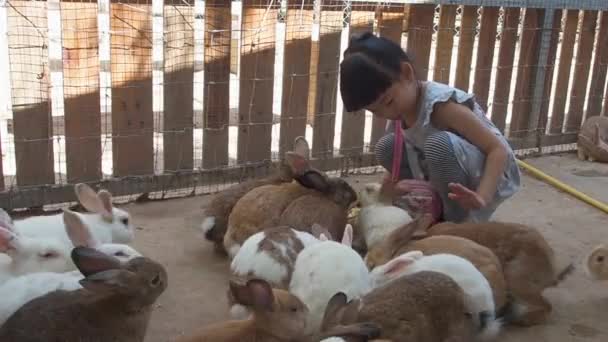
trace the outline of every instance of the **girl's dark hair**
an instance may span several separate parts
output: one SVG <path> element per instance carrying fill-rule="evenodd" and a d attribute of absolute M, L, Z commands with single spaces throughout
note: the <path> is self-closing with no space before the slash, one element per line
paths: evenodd
<path fill-rule="evenodd" d="M 348 47 L 344 53 L 344 58 L 340 66 L 340 92 L 346 111 L 351 112 L 359 110 L 372 103 L 400 77 L 401 71 L 401 62 L 412 62 L 400 45 L 386 38 L 376 36 L 370 32 L 365 32 L 360 34 L 351 36 Z"/>

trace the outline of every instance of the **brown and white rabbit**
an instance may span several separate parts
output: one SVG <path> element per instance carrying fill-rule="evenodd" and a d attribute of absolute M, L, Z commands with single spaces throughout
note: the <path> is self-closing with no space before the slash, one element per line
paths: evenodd
<path fill-rule="evenodd" d="M 74 262 L 85 277 L 80 282 L 84 289 L 69 291 L 58 290 L 32 300 L 24 305 L 11 316 L 0 329 L 0 341 L 61 341 L 65 342 L 90 341 L 114 341 L 127 342 L 144 341 L 153 305 L 167 286 L 167 274 L 162 265 L 146 257 L 137 257 L 123 264 L 118 259 L 87 247 L 75 247 L 71 255 Z"/>
<path fill-rule="evenodd" d="M 473 264 L 483 275 L 488 281 L 492 290 L 495 306 L 499 310 L 504 307 L 507 302 L 506 284 L 501 263 L 497 256 L 489 249 L 471 240 L 456 236 L 442 235 L 432 236 L 417 240 L 412 240 L 412 234 L 426 230 L 432 221 L 430 215 L 424 215 L 395 230 L 384 240 L 368 251 L 365 260 L 366 264 L 370 271 L 378 266 L 383 265 L 398 256 L 413 251 L 421 251 L 424 255 L 445 254 L 452 254 L 464 258 Z"/>
<path fill-rule="evenodd" d="M 269 283 L 261 279 L 250 279 L 244 284 L 240 284 L 233 281 L 229 283 L 231 294 L 239 304 L 246 306 L 253 314 L 246 320 L 233 320 L 215 323 L 207 326 L 189 335 L 178 338 L 175 342 L 201 342 L 206 341 L 229 342 L 251 341 L 262 342 L 289 341 L 303 339 L 308 309 L 305 304 L 295 296 L 284 290 L 278 289 L 273 289 Z"/>
<path fill-rule="evenodd" d="M 360 298 L 348 302 L 345 294 L 340 292 L 333 296 L 327 304 L 323 320 L 322 331 L 326 331 L 335 325 L 342 324 L 348 325 L 358 322 L 369 322 L 377 324 L 381 330 L 380 338 L 403 342 L 469 342 L 474 340 L 474 329 L 472 319 L 466 315 L 463 290 L 449 276 L 436 272 L 422 271 L 414 274 L 400 277 L 380 287 L 374 289 Z"/>
<path fill-rule="evenodd" d="M 557 270 L 554 252 L 541 233 L 532 227 L 523 224 L 492 221 L 481 223 L 460 223 L 444 222 L 431 227 L 426 231 L 430 236 L 441 235 L 451 235 L 466 238 L 490 249 L 498 258 L 502 264 L 508 294 L 511 299 L 503 318 L 507 322 L 527 326 L 544 323 L 552 311 L 552 304 L 543 297 L 543 291 L 547 288 L 557 286 L 562 279 L 573 270 L 574 266 L 570 264 L 562 271 Z"/>
<path fill-rule="evenodd" d="M 258 187 L 266 185 L 276 185 L 286 183 L 291 183 L 293 180 L 293 174 L 291 166 L 283 159 L 272 174 L 266 177 L 257 179 L 251 179 L 234 185 L 214 195 L 209 204 L 204 208 L 204 216 L 201 227 L 206 239 L 214 243 L 216 250 L 222 253 L 225 253 L 223 241 L 227 229 L 228 219 L 233 208 L 240 198 L 250 191 Z M 307 156 L 308 150 L 308 145 L 304 137 L 296 137 L 294 143 L 294 152 Z"/>
<path fill-rule="evenodd" d="M 585 256 L 583 264 L 583 268 L 586 274 L 590 279 L 600 281 L 604 281 L 608 280 L 608 249 L 605 244 L 598 244 Z"/>
<path fill-rule="evenodd" d="M 349 208 L 357 199 L 356 193 L 348 183 L 340 178 L 328 177 L 322 172 L 311 167 L 305 155 L 297 153 L 287 152 L 285 158 L 292 168 L 296 182 L 257 187 L 246 194 L 236 203 L 228 219 L 228 227 L 224 240 L 224 246 L 232 260 L 245 240 L 266 227 L 286 225 L 298 230 L 310 232 L 310 228 L 315 223 L 327 228 L 334 239 L 341 240 L 347 221 Z"/>

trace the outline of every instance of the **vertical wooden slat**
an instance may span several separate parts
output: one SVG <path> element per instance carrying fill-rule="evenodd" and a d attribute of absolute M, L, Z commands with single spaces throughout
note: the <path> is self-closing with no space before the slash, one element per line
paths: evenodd
<path fill-rule="evenodd" d="M 440 15 L 438 28 L 436 54 L 433 78 L 435 81 L 448 84 L 450 80 L 450 73 L 452 56 L 452 52 L 454 44 L 454 35 L 457 5 L 442 5 L 440 9 Z"/>
<path fill-rule="evenodd" d="M 316 95 L 315 100 L 312 151 L 312 156 L 316 158 L 321 158 L 331 156 L 333 152 L 335 125 L 337 90 L 337 84 L 342 23 L 343 24 L 342 11 L 335 8 L 332 10 L 323 9 L 320 18 L 321 22 L 319 44 L 319 53 L 317 69 Z"/>
<path fill-rule="evenodd" d="M 67 179 L 69 183 L 99 180 L 102 176 L 101 167 L 101 124 L 99 78 L 99 60 L 98 51 L 99 45 L 97 20 L 98 12 L 97 3 L 85 3 L 61 2 L 63 57 L 64 106 L 66 145 Z"/>
<path fill-rule="evenodd" d="M 188 2 L 179 0 L 169 2 L 165 1 L 164 14 L 165 37 L 164 52 L 164 105 L 163 116 L 164 120 L 163 139 L 164 169 L 168 171 L 184 170 L 193 168 L 193 92 L 194 66 L 194 21 L 193 12 L 194 0 Z"/>
<path fill-rule="evenodd" d="M 321 1 L 314 1 L 313 10 L 313 22 L 311 38 L 310 68 L 309 75 L 309 91 L 308 98 L 307 121 L 307 125 L 312 125 L 314 122 L 315 109 L 316 103 L 317 83 L 317 79 L 319 56 L 319 35 L 321 11 Z"/>
<path fill-rule="evenodd" d="M 479 104 L 483 109 L 487 110 L 489 91 L 495 47 L 499 9 L 498 7 L 483 7 L 481 16 L 481 20 L 477 51 L 477 55 L 474 78 L 473 91 Z"/>
<path fill-rule="evenodd" d="M 9 60 L 8 37 L 7 30 L 8 32 L 7 21 L 7 8 L 8 6 L 6 0 L 0 0 L 0 58 L 1 60 L 0 67 L 7 71 L 10 70 Z M 5 189 L 3 154 L 2 144 L 0 142 L 0 191 Z M 9 81 L 10 73 L 2 81 L 1 87 L 6 89 L 4 100 L 9 102 L 10 83 Z M 7 120 L 0 123 L 0 139 L 5 139 L 8 132 L 7 125 L 8 127 Z"/>
<path fill-rule="evenodd" d="M 264 0 L 243 0 L 241 66 L 240 73 L 239 116 L 238 163 L 262 161 L 271 158 L 271 140 L 273 113 L 273 97 L 275 41 L 275 31 L 277 16 L 278 1 L 270 5 Z"/>
<path fill-rule="evenodd" d="M 344 155 L 351 155 L 363 153 L 364 139 L 365 117 L 365 110 L 361 110 L 354 112 L 346 112 L 344 109 L 342 124 L 340 153 Z M 350 19 L 350 35 L 366 31 L 372 31 L 375 13 L 371 11 L 357 11 L 354 7 Z M 374 117 L 372 123 L 376 121 Z"/>
<path fill-rule="evenodd" d="M 556 62 L 557 48 L 559 41 L 559 37 L 561 29 L 562 9 L 556 9 L 554 13 L 553 25 L 551 35 L 549 49 L 547 59 L 547 63 L 544 84 L 543 90 L 544 90 L 540 108 L 539 119 L 539 127 L 542 131 L 544 133 L 547 127 L 551 94 L 553 87 L 553 78 Z"/>
<path fill-rule="evenodd" d="M 567 10 L 565 24 L 562 36 L 562 41 L 560 51 L 560 55 L 557 78 L 555 86 L 554 101 L 551 121 L 549 129 L 549 134 L 558 134 L 562 132 L 563 120 L 565 116 L 565 105 L 567 98 L 567 93 L 573 56 L 576 33 L 579 17 L 579 10 Z"/>
<path fill-rule="evenodd" d="M 113 149 L 113 167 L 115 176 L 120 176 L 152 174 L 154 161 L 153 148 L 153 142 L 152 69 L 152 10 L 150 0 L 147 4 L 132 4 L 112 2 L 110 16 L 112 33 L 111 38 L 112 115 Z"/>
<path fill-rule="evenodd" d="M 286 30 L 283 69 L 283 75 L 281 108 L 281 122 L 279 148 L 279 153 L 282 157 L 285 152 L 293 148 L 294 137 L 305 135 L 306 125 L 306 118 L 308 107 L 309 80 L 311 49 L 311 28 L 313 16 L 313 1 L 308 1 L 296 3 L 288 2 L 286 21 Z"/>
<path fill-rule="evenodd" d="M 608 9 L 607 11 L 603 11 L 600 20 L 597 47 L 595 53 L 595 59 L 592 76 L 586 117 L 601 115 L 602 109 L 603 92 L 606 80 L 608 65 Z"/>
<path fill-rule="evenodd" d="M 47 26 L 47 13 L 46 2 L 18 1 L 11 1 L 7 10 L 8 18 L 8 33 L 9 55 L 11 70 L 12 105 L 14 121 L 14 134 L 17 182 L 18 186 L 26 186 L 48 184 L 54 183 L 54 165 L 51 116 L 49 93 L 49 81 L 50 77 L 48 61 Z"/>
<path fill-rule="evenodd" d="M 474 43 L 476 32 L 476 25 L 478 14 L 478 7 L 474 6 L 463 6 L 463 9 L 460 28 L 460 36 L 458 44 L 458 52 L 455 81 L 455 87 L 468 92 L 471 69 L 471 65 Z"/>
<path fill-rule="evenodd" d="M 409 15 L 409 21 L 407 45 L 407 51 L 413 59 L 415 67 L 417 70 L 417 78 L 420 80 L 427 80 L 428 76 L 430 55 L 433 31 L 433 25 L 435 5 L 421 5 L 417 4 L 410 6 Z"/>
<path fill-rule="evenodd" d="M 230 2 L 219 0 L 206 0 L 205 4 L 204 61 L 204 90 L 203 111 L 204 115 L 203 132 L 203 168 L 212 168 L 228 165 L 228 149 L 229 141 L 228 130 L 230 106 L 230 85 L 232 18 Z"/>
<path fill-rule="evenodd" d="M 492 121 L 503 133 L 506 125 L 506 120 L 512 76 L 515 51 L 517 41 L 518 27 L 520 15 L 520 8 L 506 8 L 504 15 L 504 22 L 500 42 L 495 87 L 492 105 Z"/>
<path fill-rule="evenodd" d="M 587 93 L 587 87 L 593 49 L 597 19 L 597 11 L 584 11 L 579 40 L 577 54 L 573 76 L 573 81 L 570 96 L 570 100 L 566 122 L 565 132 L 577 132 L 580 128 L 584 112 L 584 104 Z"/>
<path fill-rule="evenodd" d="M 510 127 L 510 137 L 523 137 L 529 129 L 528 124 L 533 98 L 532 97 L 536 70 L 538 66 L 539 51 L 544 17 L 544 9 L 527 8 L 525 11 L 523 31 L 522 31 L 516 84 L 515 88 L 513 104 L 513 112 Z"/>

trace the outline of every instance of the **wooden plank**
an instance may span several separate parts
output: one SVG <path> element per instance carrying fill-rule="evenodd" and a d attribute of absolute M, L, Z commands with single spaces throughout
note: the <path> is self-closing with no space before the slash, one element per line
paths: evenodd
<path fill-rule="evenodd" d="M 560 51 L 560 58 L 558 68 L 557 80 L 555 86 L 554 101 L 551 121 L 549 129 L 549 134 L 556 134 L 562 132 L 563 121 L 565 116 L 565 106 L 567 98 L 567 93 L 570 76 L 570 72 L 573 58 L 577 27 L 579 19 L 579 10 L 567 10 L 565 24 L 562 36 L 562 41 Z"/>
<path fill-rule="evenodd" d="M 164 93 L 163 128 L 163 146 L 164 170 L 177 171 L 193 168 L 193 95 L 194 65 L 194 0 L 185 3 L 180 1 L 175 4 L 164 6 L 164 25 L 165 29 L 164 46 L 164 68 L 163 89 Z"/>
<path fill-rule="evenodd" d="M 513 105 L 513 112 L 509 132 L 511 137 L 521 137 L 527 134 L 529 130 L 528 123 L 533 99 L 532 97 L 536 71 L 538 67 L 538 62 L 544 15 L 544 10 L 540 9 L 526 8 L 524 18 L 524 24 L 521 37 L 520 51 Z"/>
<path fill-rule="evenodd" d="M 50 76 L 48 64 L 47 24 L 47 13 L 46 2 L 16 1 L 11 1 L 7 9 L 9 59 L 11 67 L 12 106 L 14 121 L 14 135 L 17 181 L 18 186 L 29 186 L 55 183 L 50 100 L 49 96 Z"/>
<path fill-rule="evenodd" d="M 448 84 L 450 81 L 450 74 L 453 46 L 454 48 L 454 36 L 457 5 L 442 5 L 440 9 L 440 14 L 437 37 L 437 41 L 436 54 L 433 79 L 438 82 Z"/>
<path fill-rule="evenodd" d="M 275 44 L 275 31 L 277 16 L 278 2 L 270 5 L 266 1 L 258 0 L 243 0 L 242 32 L 239 109 L 239 127 L 237 159 L 239 163 L 265 160 L 271 158 L 271 140 L 273 113 L 273 88 Z"/>
<path fill-rule="evenodd" d="M 204 115 L 203 152 L 203 168 L 212 168 L 228 164 L 228 148 L 229 144 L 228 127 L 230 111 L 230 105 L 229 101 L 230 95 L 231 41 L 232 32 L 231 11 L 231 3 L 220 0 L 205 1 L 205 21 L 204 74 L 204 92 L 203 111 Z"/>
<path fill-rule="evenodd" d="M 363 153 L 365 121 L 365 110 L 361 110 L 353 112 L 346 112 L 344 109 L 342 124 L 340 153 L 344 155 L 355 155 Z M 369 11 L 352 11 L 350 19 L 350 35 L 366 31 L 372 31 L 375 17 L 375 12 Z M 378 120 L 375 117 L 372 122 L 372 139 L 373 137 L 373 123 Z"/>
<path fill-rule="evenodd" d="M 101 123 L 99 77 L 99 57 L 98 53 L 99 43 L 97 20 L 98 10 L 96 3 L 79 3 L 61 2 L 63 57 L 64 114 L 65 122 L 67 178 L 68 183 L 98 180 L 102 178 L 101 161 Z"/>
<path fill-rule="evenodd" d="M 153 121 L 152 90 L 152 11 L 151 0 L 145 4 L 124 4 L 112 2 L 110 6 L 111 46 L 112 105 L 113 159 L 113 175 L 118 176 L 152 174 L 154 161 L 153 150 L 153 133 L 154 125 Z"/>
<path fill-rule="evenodd" d="M 581 125 L 584 112 L 584 104 L 587 93 L 587 88 L 594 42 L 598 11 L 584 11 L 583 16 L 577 51 L 577 57 L 575 62 L 568 114 L 566 118 L 565 132 L 574 132 L 579 130 Z"/>
<path fill-rule="evenodd" d="M 478 14 L 478 7 L 474 6 L 463 6 L 459 35 L 457 64 L 456 68 L 455 87 L 468 92 L 471 70 L 471 65 L 474 43 L 476 32 L 476 26 Z"/>
<path fill-rule="evenodd" d="M 413 59 L 417 74 L 418 80 L 427 80 L 428 76 L 430 55 L 433 31 L 433 25 L 435 5 L 417 5 L 410 5 L 409 18 L 408 36 L 407 43 L 407 52 Z"/>
<path fill-rule="evenodd" d="M 496 39 L 499 11 L 499 7 L 483 7 L 482 11 L 480 28 L 477 51 L 477 58 L 475 68 L 473 91 L 479 104 L 484 110 L 488 110 L 488 100 L 490 84 Z"/>
<path fill-rule="evenodd" d="M 587 113 L 586 117 L 601 115 L 602 111 L 603 90 L 606 83 L 606 79 L 608 67 L 608 11 L 603 11 L 600 20 L 597 46 L 595 53 L 595 63 L 594 61 L 588 104 Z"/>
<path fill-rule="evenodd" d="M 279 155 L 283 156 L 285 152 L 292 149 L 295 137 L 305 135 L 308 106 L 309 80 L 311 49 L 311 29 L 313 18 L 313 1 L 306 1 L 302 3 L 288 3 L 285 28 L 286 29 L 283 69 L 282 95 L 281 106 L 281 121 L 279 147 Z"/>
<path fill-rule="evenodd" d="M 315 100 L 312 151 L 312 157 L 327 158 L 333 154 L 333 147 L 334 141 L 338 74 L 342 24 L 343 20 L 341 11 L 323 11 L 321 14 L 320 23 L 319 54 L 317 67 L 316 82 L 317 87 Z"/>
<path fill-rule="evenodd" d="M 553 78 L 556 61 L 557 49 L 559 42 L 559 37 L 561 29 L 562 9 L 556 9 L 554 13 L 554 17 L 549 49 L 547 59 L 547 63 L 543 90 L 544 90 L 541 102 L 539 121 L 539 128 L 544 133 L 547 128 L 551 93 L 553 86 Z"/>
<path fill-rule="evenodd" d="M 498 60 L 494 93 L 492 104 L 492 120 L 497 127 L 504 134 L 506 124 L 506 120 L 513 69 L 515 50 L 517 41 L 519 20 L 521 8 L 506 8 L 504 15 L 504 22 L 500 40 Z"/>

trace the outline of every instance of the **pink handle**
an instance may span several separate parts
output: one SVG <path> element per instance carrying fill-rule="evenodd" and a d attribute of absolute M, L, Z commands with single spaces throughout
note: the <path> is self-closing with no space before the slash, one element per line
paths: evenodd
<path fill-rule="evenodd" d="M 392 180 L 393 182 L 397 182 L 399 179 L 401 161 L 403 153 L 403 136 L 401 128 L 401 124 L 399 120 L 394 120 L 394 130 L 395 136 L 393 150 Z"/>

